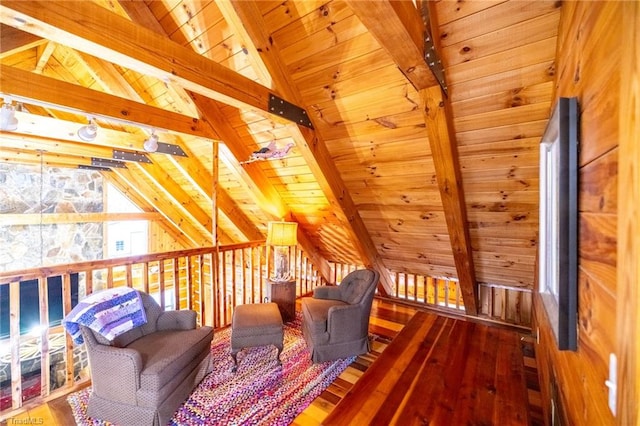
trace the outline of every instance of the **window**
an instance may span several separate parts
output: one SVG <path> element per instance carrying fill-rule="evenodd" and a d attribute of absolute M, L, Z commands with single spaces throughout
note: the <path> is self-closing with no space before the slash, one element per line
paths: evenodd
<path fill-rule="evenodd" d="M 560 350 L 577 350 L 577 298 L 578 246 L 578 108 L 576 98 L 560 98 L 556 106 L 543 135 L 540 147 L 540 176 L 539 281 L 539 292 Z"/>

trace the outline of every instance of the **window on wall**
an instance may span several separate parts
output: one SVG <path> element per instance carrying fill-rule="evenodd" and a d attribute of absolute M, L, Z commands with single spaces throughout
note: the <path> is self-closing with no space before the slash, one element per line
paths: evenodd
<path fill-rule="evenodd" d="M 113 221 L 108 223 L 106 233 L 107 257 L 124 257 L 144 254 L 148 254 L 148 222 L 139 220 L 131 220 L 127 221 Z M 143 211 L 138 207 L 116 188 L 108 183 L 106 188 L 107 210 L 108 213 L 140 213 Z"/>
<path fill-rule="evenodd" d="M 559 144 L 543 142 L 540 146 L 540 218 L 540 222 L 545 225 L 540 227 L 540 241 L 541 251 L 540 262 L 541 266 L 540 287 L 541 292 L 550 294 L 558 302 L 558 264 L 559 260 L 558 231 L 558 215 L 559 195 L 557 181 L 559 167 L 558 162 L 558 150 Z"/>
<path fill-rule="evenodd" d="M 559 98 L 542 138 L 540 146 L 540 171 L 539 284 L 540 296 L 556 339 L 558 350 L 577 350 L 577 310 L 578 232 L 578 193 L 579 175 L 578 168 L 579 126 L 578 120 L 579 116 L 577 98 Z"/>

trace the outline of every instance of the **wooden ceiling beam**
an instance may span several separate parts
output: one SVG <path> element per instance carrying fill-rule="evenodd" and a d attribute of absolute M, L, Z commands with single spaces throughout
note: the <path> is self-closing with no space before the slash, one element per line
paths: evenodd
<path fill-rule="evenodd" d="M 134 23 L 91 2 L 60 2 L 38 1 L 27 2 L 6 0 L 0 4 L 0 22 L 9 25 L 14 24 L 16 18 L 26 21 L 24 28 L 33 34 L 59 43 L 97 57 L 106 58 L 119 65 L 159 79 L 168 83 L 175 83 L 186 89 L 236 107 L 272 114 L 268 106 L 270 90 L 263 86 L 163 36 Z"/>
<path fill-rule="evenodd" d="M 36 47 L 36 57 L 37 61 L 34 70 L 34 72 L 38 74 L 42 74 L 44 68 L 51 57 L 57 45 L 54 43 L 48 41 Z"/>
<path fill-rule="evenodd" d="M 380 273 L 381 293 L 386 294 L 393 294 L 393 281 L 378 252 L 336 167 L 321 136 L 316 131 L 290 123 L 288 127 L 299 150 L 321 187 L 325 195 L 340 216 L 365 266 L 376 269 Z M 273 80 L 276 89 L 297 105 L 302 105 L 302 98 L 293 81 L 287 72 L 277 47 L 270 36 L 265 30 L 267 26 L 257 4 L 253 1 L 239 1 L 233 0 L 230 7 L 225 8 L 227 17 L 235 13 L 236 17 L 230 17 L 231 23 L 242 23 L 247 35 L 262 59 Z M 309 115 L 310 121 L 314 121 L 313 117 Z"/>
<path fill-rule="evenodd" d="M 262 60 L 260 60 L 260 55 L 257 49 L 245 27 L 245 23 L 241 21 L 238 15 L 235 11 L 231 0 L 217 0 L 216 4 L 228 25 L 235 30 L 236 35 L 243 44 L 243 46 L 248 52 L 247 56 L 250 63 L 257 75 L 260 82 L 267 87 L 274 88 L 272 78 L 269 71 Z"/>
<path fill-rule="evenodd" d="M 440 192 L 455 264 L 466 313 L 470 315 L 478 315 L 478 304 L 477 289 L 472 247 L 470 238 L 458 156 L 455 141 L 455 134 L 452 129 L 450 104 L 445 101 L 440 85 L 420 90 L 421 102 L 436 172 L 436 178 Z"/>
<path fill-rule="evenodd" d="M 424 59 L 424 43 L 423 36 L 425 27 L 421 15 L 412 1 L 377 0 L 372 2 L 359 0 L 345 0 L 348 5 L 358 17 L 377 41 L 391 56 L 401 71 L 417 90 L 439 84 Z"/>
<path fill-rule="evenodd" d="M 149 127 L 211 139 L 218 139 L 218 135 L 207 125 L 201 120 L 180 114 L 83 87 L 0 64 L 0 87 L 2 92 L 23 98 L 30 99 L 36 102 L 73 110 L 80 113 L 90 114 L 127 122 L 131 124 Z"/>
<path fill-rule="evenodd" d="M 0 24 L 0 38 L 2 41 L 0 44 L 0 59 L 3 59 L 21 51 L 22 51 L 48 43 L 48 40 L 18 29 L 8 25 Z"/>
<path fill-rule="evenodd" d="M 467 314 L 476 316 L 478 312 L 477 286 L 470 238 L 458 155 L 450 102 L 443 94 L 442 90 L 424 60 L 424 40 L 425 26 L 421 15 L 412 2 L 404 1 L 378 0 L 374 2 L 364 2 L 356 0 L 347 0 L 348 4 L 381 45 L 393 59 L 407 78 L 419 92 L 439 188 L 442 201 L 457 274 Z M 438 28 L 434 4 L 428 1 L 430 28 Z M 439 40 L 434 39 L 435 51 L 439 52 Z"/>
<path fill-rule="evenodd" d="M 0 215 L 0 225 L 26 225 L 49 224 L 78 223 L 91 222 L 126 221 L 154 221 L 162 219 L 161 214 L 154 212 L 130 213 L 110 213 L 106 212 L 92 213 L 86 213 L 62 213 L 40 214 L 41 213 L 27 214 L 22 213 L 14 214 L 4 214 Z"/>
<path fill-rule="evenodd" d="M 5 162 L 28 164 L 42 164 L 49 167 L 59 167 L 74 168 L 80 166 L 91 166 L 91 159 L 84 157 L 77 157 L 66 155 L 62 155 L 46 151 L 38 151 L 12 147 L 4 144 L 4 133 L 3 136 L 3 145 L 0 151 L 0 161 Z"/>
<path fill-rule="evenodd" d="M 92 56 L 81 53 L 69 48 L 70 53 L 75 57 L 77 61 L 83 65 L 91 76 L 107 93 L 141 103 L 145 103 L 143 97 L 135 90 L 112 64 Z"/>

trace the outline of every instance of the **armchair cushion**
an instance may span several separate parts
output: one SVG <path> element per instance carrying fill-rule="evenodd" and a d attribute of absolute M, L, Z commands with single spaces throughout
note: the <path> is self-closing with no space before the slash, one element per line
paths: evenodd
<path fill-rule="evenodd" d="M 188 330 L 178 333 L 171 331 L 159 331 L 140 338 L 128 346 L 128 349 L 136 350 L 140 355 L 144 366 L 140 374 L 142 388 L 158 391 L 182 370 L 187 368 L 188 364 L 200 353 L 210 345 L 212 334 L 211 327 L 202 327 L 198 329 Z"/>
<path fill-rule="evenodd" d="M 336 286 L 322 286 L 314 288 L 313 293 L 314 298 L 326 299 L 343 300 L 342 293 L 340 287 Z"/>
<path fill-rule="evenodd" d="M 308 327 L 314 334 L 327 333 L 327 322 L 330 308 L 334 306 L 346 306 L 345 302 L 338 300 L 317 299 L 313 298 L 306 300 L 302 307 L 304 320 L 308 321 Z"/>

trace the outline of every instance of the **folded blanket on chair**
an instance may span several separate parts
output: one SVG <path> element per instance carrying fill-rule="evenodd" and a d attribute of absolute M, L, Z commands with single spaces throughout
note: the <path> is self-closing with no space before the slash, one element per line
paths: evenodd
<path fill-rule="evenodd" d="M 68 315 L 63 319 L 62 324 L 77 345 L 84 343 L 80 329 L 81 325 L 86 326 L 99 333 L 107 339 L 112 340 L 119 335 L 134 328 L 142 325 L 147 322 L 145 313 L 141 298 L 136 290 L 128 287 L 121 287 L 101 291 L 91 294 L 78 303 Z"/>

